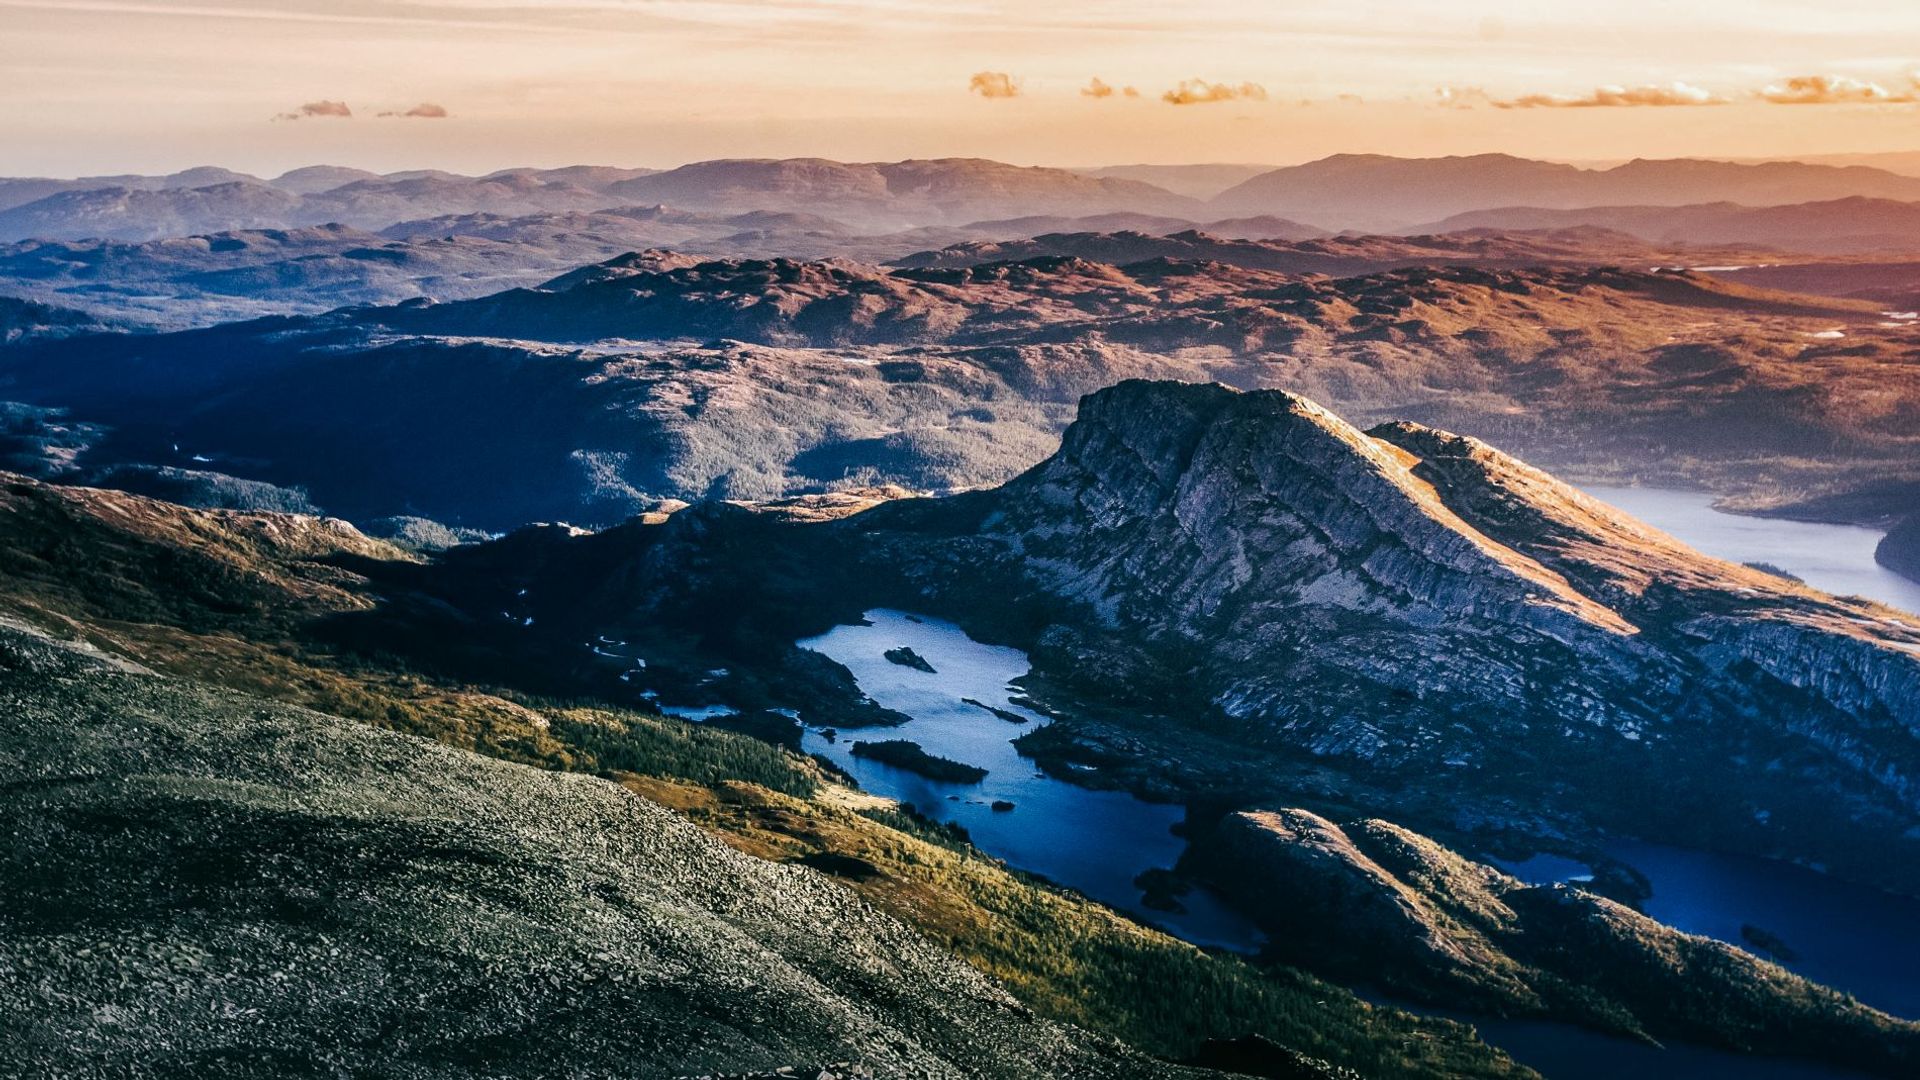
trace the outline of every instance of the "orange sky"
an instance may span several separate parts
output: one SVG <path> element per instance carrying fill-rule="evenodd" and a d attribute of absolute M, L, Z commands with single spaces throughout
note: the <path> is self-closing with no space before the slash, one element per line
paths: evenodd
<path fill-rule="evenodd" d="M 708 157 L 813 155 L 861 160 L 966 154 L 1043 164 L 1210 161 L 1289 163 L 1347 150 L 1422 155 L 1491 151 L 1576 160 L 1692 155 L 1747 156 L 1920 149 L 1920 111 L 1912 75 L 1920 66 L 1920 4 L 1907 0 L 1616 0 L 1606 5 L 1549 4 L 1535 0 L 1220 0 L 1021 3 L 913 0 L 0 0 L 0 174 L 154 171 L 210 162 L 267 174 L 317 160 L 382 169 L 432 166 L 464 170 L 578 162 L 661 165 Z M 354 115 L 273 119 L 319 102 L 338 102 Z M 446 118 L 391 117 L 425 103 L 445 109 Z M 1114 91 L 1101 98 L 1081 93 L 1097 77 Z"/>

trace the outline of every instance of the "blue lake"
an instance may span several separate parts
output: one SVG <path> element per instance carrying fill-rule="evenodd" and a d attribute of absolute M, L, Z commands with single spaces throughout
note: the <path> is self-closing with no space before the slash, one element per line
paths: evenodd
<path fill-rule="evenodd" d="M 1173 867 L 1186 845 L 1171 829 L 1185 816 L 1181 806 L 1148 802 L 1123 792 L 1093 790 L 1046 776 L 1014 749 L 1011 740 L 1047 720 L 1010 702 L 1009 682 L 1030 670 L 1024 652 L 973 642 L 954 624 L 884 609 L 865 613 L 870 625 L 846 625 L 800 643 L 845 665 L 873 700 L 914 718 L 902 727 L 842 732 L 831 742 L 818 729 L 805 732 L 803 749 L 827 757 L 856 777 L 865 790 L 911 804 L 931 818 L 964 826 L 977 847 L 1019 869 L 1036 873 L 1198 944 L 1251 952 L 1259 948 L 1259 930 L 1209 892 L 1197 890 L 1180 898 L 1184 914 L 1146 908 L 1134 879 L 1148 869 Z M 913 772 L 852 755 L 854 741 L 896 739 L 916 741 L 929 753 L 989 770 L 978 785 L 931 781 Z M 913 649 L 936 670 L 932 674 L 885 660 L 884 651 L 903 646 Z M 1022 715 L 1029 723 L 1016 725 L 965 701 L 965 697 Z M 991 804 L 999 799 L 1015 804 L 1012 811 L 994 811 Z"/>
<path fill-rule="evenodd" d="M 1582 490 L 1712 556 L 1736 562 L 1765 562 L 1802 578 L 1809 586 L 1838 595 L 1856 595 L 1920 614 L 1920 583 L 1897 574 L 1874 561 L 1874 551 L 1885 533 L 1864 527 L 1803 522 L 1729 514 L 1713 510 L 1713 494 L 1660 488 L 1588 486 Z"/>

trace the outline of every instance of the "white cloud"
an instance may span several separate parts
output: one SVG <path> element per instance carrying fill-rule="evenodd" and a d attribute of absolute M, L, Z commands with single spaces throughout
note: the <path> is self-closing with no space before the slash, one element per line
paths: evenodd
<path fill-rule="evenodd" d="M 1882 104 L 1911 103 L 1920 99 L 1913 90 L 1894 92 L 1876 83 L 1838 75 L 1795 76 L 1767 86 L 1756 93 L 1757 98 L 1772 104 L 1802 105 L 1817 104 Z"/>
<path fill-rule="evenodd" d="M 1678 107 L 1720 105 L 1729 103 L 1728 99 L 1700 87 L 1677 81 L 1669 84 L 1632 87 L 1613 85 L 1600 86 L 1588 94 L 1579 96 L 1539 93 L 1511 99 L 1490 101 L 1495 107 L 1505 109 L 1627 107 Z"/>

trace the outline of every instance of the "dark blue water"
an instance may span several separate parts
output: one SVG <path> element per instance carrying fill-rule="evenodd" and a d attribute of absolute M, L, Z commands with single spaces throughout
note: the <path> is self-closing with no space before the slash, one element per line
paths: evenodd
<path fill-rule="evenodd" d="M 805 732 L 803 749 L 826 756 L 855 776 L 865 790 L 912 805 L 932 818 L 964 826 L 976 847 L 1016 867 L 1045 877 L 1196 944 L 1253 952 L 1262 938 L 1256 928 L 1209 891 L 1197 889 L 1180 898 L 1184 914 L 1146 908 L 1134 879 L 1144 870 L 1173 867 L 1186 845 L 1171 829 L 1185 814 L 1178 805 L 1150 803 L 1124 792 L 1092 790 L 1046 776 L 1015 750 L 1010 741 L 1047 720 L 1010 702 L 1009 683 L 1031 669 L 1022 651 L 973 642 L 954 624 L 883 609 L 867 612 L 868 626 L 843 626 L 799 644 L 845 664 L 871 698 L 914 719 L 901 727 L 848 731 L 830 743 L 817 729 Z M 949 784 L 851 754 L 853 741 L 908 738 L 932 754 L 989 770 L 981 784 Z M 886 661 L 884 651 L 909 646 L 936 670 L 932 674 Z M 1027 716 L 1027 725 L 1013 724 L 961 699 L 970 698 Z M 993 811 L 996 799 L 1015 803 L 1013 811 Z"/>
<path fill-rule="evenodd" d="M 1757 952 L 1742 936 L 1742 926 L 1751 925 L 1778 937 L 1796 956 L 1776 961 L 1809 979 L 1852 993 L 1864 1003 L 1903 1018 L 1920 1019 L 1920 902 L 1852 884 L 1797 866 L 1764 859 L 1706 853 L 1631 840 L 1607 845 L 1605 853 L 1639 870 L 1650 882 L 1653 893 L 1643 907 L 1648 915 L 1682 931 L 1713 937 Z"/>
<path fill-rule="evenodd" d="M 1029 671 L 1023 652 L 973 642 L 954 624 L 879 609 L 866 615 L 870 626 L 843 626 L 801 643 L 844 664 L 873 699 L 914 718 L 903 727 L 842 732 L 830 743 L 818 729 L 805 732 L 804 746 L 849 770 L 866 790 L 919 807 L 934 819 L 962 824 L 981 850 L 1202 945 L 1254 951 L 1262 938 L 1251 922 L 1202 889 L 1181 898 L 1188 912 L 1173 915 L 1144 907 L 1134 879 L 1144 869 L 1173 866 L 1185 844 L 1170 828 L 1183 817 L 1180 807 L 1149 803 L 1124 793 L 1092 790 L 1044 776 L 1010 742 L 1046 718 L 1010 703 L 1009 682 Z M 1897 1015 L 1920 1016 L 1920 903 L 1846 884 L 1793 865 L 1621 841 L 1606 852 L 1644 873 L 1654 888 L 1647 914 L 1678 928 L 1746 947 L 1740 928 L 1748 923 L 1776 935 L 1800 955 L 1789 967 Z M 1810 1063 L 1756 1058 L 1691 1046 L 1654 1047 L 1556 1022 L 1483 1018 L 1396 1003 L 1432 1015 L 1449 1015 L 1475 1025 L 1486 1040 L 1554 1080 L 1840 1080 L 1860 1074 Z M 853 740 L 910 738 L 930 753 L 990 770 L 980 784 L 946 784 L 850 754 Z M 1501 865 L 1525 881 L 1582 881 L 1591 870 L 1576 860 L 1545 854 Z M 932 674 L 888 662 L 882 653 L 904 644 L 936 668 Z M 960 699 L 968 697 L 1023 714 L 1030 723 L 1014 725 Z M 994 799 L 1014 802 L 1011 813 L 991 810 Z"/>

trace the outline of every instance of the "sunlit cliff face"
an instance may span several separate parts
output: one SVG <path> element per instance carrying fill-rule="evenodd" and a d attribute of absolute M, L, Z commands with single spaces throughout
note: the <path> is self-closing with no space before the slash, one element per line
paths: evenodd
<path fill-rule="evenodd" d="M 1291 162 L 1347 150 L 1428 155 L 1496 150 L 1576 160 L 1693 155 L 1747 156 L 1910 149 L 1919 55 L 1898 54 L 1891 43 L 1920 41 L 1920 6 L 1901 0 L 1703 0 L 1690 4 L 1621 0 L 1608 5 L 1548 5 L 1518 0 L 1351 0 L 1341 3 L 1202 0 L 1176 5 L 1135 0 L 1069 0 L 1044 6 L 1000 0 L 8 0 L 0 0 L 0 172 L 65 174 L 179 167 L 211 161 L 261 172 L 322 160 L 383 169 L 430 166 L 468 170 L 581 161 L 663 165 L 707 157 L 816 155 L 855 160 L 965 154 L 1062 165 L 1142 160 Z"/>

